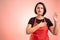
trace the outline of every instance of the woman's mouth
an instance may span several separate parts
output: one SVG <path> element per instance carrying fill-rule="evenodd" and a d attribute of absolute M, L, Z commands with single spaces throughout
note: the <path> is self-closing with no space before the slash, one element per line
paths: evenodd
<path fill-rule="evenodd" d="M 42 11 L 37 11 L 40 12 Z"/>

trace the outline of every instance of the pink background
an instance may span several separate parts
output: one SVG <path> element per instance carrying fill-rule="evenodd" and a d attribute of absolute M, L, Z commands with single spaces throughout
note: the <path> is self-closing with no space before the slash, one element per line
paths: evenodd
<path fill-rule="evenodd" d="M 29 36 L 31 35 L 27 35 L 26 32 L 26 27 L 28 22 L 30 18 L 36 16 L 34 12 L 34 8 L 37 2 L 43 2 L 45 5 L 47 9 L 47 12 L 45 16 L 46 17 L 50 18 L 53 23 L 53 16 L 55 12 L 57 13 L 58 17 L 58 35 L 56 36 L 52 35 L 49 31 L 48 35 L 49 33 L 49 39 L 52 40 L 60 40 L 60 24 L 59 26 L 60 22 L 60 17 L 59 19 L 60 15 L 59 12 L 60 14 L 60 0 L 0 0 L 0 13 L 1 11 L 0 16 L 1 19 L 0 24 L 0 39 L 3 40 L 29 40 Z"/>

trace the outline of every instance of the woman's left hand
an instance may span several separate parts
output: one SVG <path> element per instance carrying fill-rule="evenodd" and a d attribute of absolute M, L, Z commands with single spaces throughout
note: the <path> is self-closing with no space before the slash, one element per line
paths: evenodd
<path fill-rule="evenodd" d="M 58 19 L 57 21 L 58 15 L 55 13 L 53 17 L 54 21 L 56 21 L 57 23 Z"/>
<path fill-rule="evenodd" d="M 50 27 L 50 31 L 55 35 L 57 35 L 58 31 L 57 27 L 57 23 L 58 19 L 57 21 L 58 15 L 55 13 L 53 17 L 54 22 L 53 27 Z"/>

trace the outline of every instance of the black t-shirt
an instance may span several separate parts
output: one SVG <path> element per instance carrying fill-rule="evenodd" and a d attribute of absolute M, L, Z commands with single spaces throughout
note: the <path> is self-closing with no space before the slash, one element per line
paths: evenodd
<path fill-rule="evenodd" d="M 52 22 L 50 21 L 51 20 L 45 17 L 45 19 L 47 23 L 48 29 L 52 26 L 53 26 Z M 31 24 L 33 28 L 34 21 L 36 17 L 32 17 L 32 19 L 31 17 L 28 23 L 29 24 Z M 39 24 L 41 21 L 44 22 L 44 19 L 38 20 L 40 19 L 36 19 L 36 22 Z"/>

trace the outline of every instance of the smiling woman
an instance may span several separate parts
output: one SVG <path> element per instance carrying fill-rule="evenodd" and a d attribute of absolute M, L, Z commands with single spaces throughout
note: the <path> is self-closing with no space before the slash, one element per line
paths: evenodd
<path fill-rule="evenodd" d="M 34 10 L 37 15 L 36 17 L 32 17 L 29 21 L 27 26 L 26 31 L 27 34 L 31 34 L 30 39 L 31 40 L 49 40 L 48 31 L 49 29 L 50 31 L 53 35 L 57 35 L 58 31 L 57 30 L 57 25 L 56 16 L 57 18 L 56 13 L 54 17 L 53 16 L 54 22 L 54 24 L 50 21 L 51 20 L 45 17 L 44 16 L 46 12 L 46 8 L 44 4 L 45 3 L 39 2 L 38 2 L 35 7 L 35 10 Z"/>

